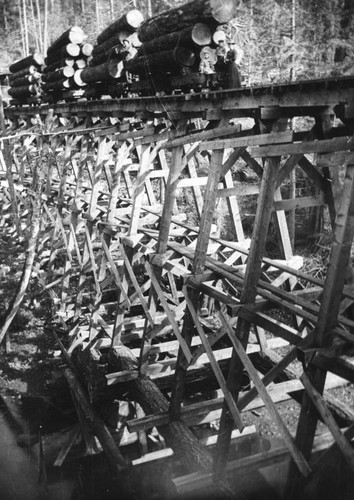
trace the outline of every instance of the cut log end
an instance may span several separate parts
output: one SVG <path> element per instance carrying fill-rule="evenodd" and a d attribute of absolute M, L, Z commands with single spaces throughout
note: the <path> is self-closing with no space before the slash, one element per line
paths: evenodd
<path fill-rule="evenodd" d="M 192 67 L 195 63 L 195 56 L 194 52 L 186 48 L 182 47 L 177 47 L 174 52 L 175 58 L 176 61 L 181 65 L 187 67 Z"/>
<path fill-rule="evenodd" d="M 237 0 L 210 0 L 210 4 L 212 12 L 212 15 L 215 20 L 221 24 L 229 22 L 232 19 L 236 17 L 236 13 L 238 6 L 240 2 Z"/>
<path fill-rule="evenodd" d="M 193 26 L 191 33 L 191 36 L 192 40 L 196 45 L 200 46 L 209 45 L 211 42 L 212 38 L 212 34 L 210 29 L 206 24 L 200 23 L 198 23 Z"/>
<path fill-rule="evenodd" d="M 143 15 L 140 11 L 136 9 L 131 9 L 126 15 L 126 21 L 128 25 L 134 29 L 138 29 L 144 20 L 144 16 Z"/>

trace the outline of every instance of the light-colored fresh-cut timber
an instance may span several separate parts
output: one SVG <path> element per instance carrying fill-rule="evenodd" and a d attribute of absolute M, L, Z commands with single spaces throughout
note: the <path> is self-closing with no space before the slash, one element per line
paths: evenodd
<path fill-rule="evenodd" d="M 162 52 L 160 51 L 171 49 L 178 46 L 188 47 L 192 49 L 196 47 L 201 47 L 210 44 L 212 37 L 211 31 L 209 27 L 202 23 L 198 23 L 193 26 L 186 28 L 183 30 L 163 35 L 142 44 L 138 54 L 140 56 L 156 52 Z"/>
<path fill-rule="evenodd" d="M 22 78 L 28 75 L 34 75 L 38 73 L 38 69 L 36 66 L 32 65 L 29 66 L 11 75 L 9 75 L 9 81 L 12 86 L 12 82 L 16 81 L 17 79 Z"/>
<path fill-rule="evenodd" d="M 49 46 L 47 52 L 47 57 L 55 53 L 64 46 L 70 43 L 77 44 L 77 45 L 82 44 L 85 38 L 84 30 L 78 26 L 73 26 L 67 30 L 56 40 Z"/>
<path fill-rule="evenodd" d="M 113 23 L 100 33 L 97 39 L 98 46 L 114 35 L 119 32 L 124 31 L 131 33 L 137 30 L 144 20 L 142 12 L 136 9 L 132 9 Z"/>
<path fill-rule="evenodd" d="M 123 41 L 126 40 L 130 41 L 131 34 L 129 32 L 125 31 L 121 31 L 116 33 L 112 36 L 99 45 L 97 45 L 93 48 L 92 55 L 94 57 L 98 55 L 104 53 L 102 52 L 108 53 L 113 47 L 120 46 L 121 46 L 123 50 Z"/>
<path fill-rule="evenodd" d="M 77 85 L 82 86 L 87 84 L 96 82 L 101 81 L 105 81 L 112 78 L 118 78 L 122 75 L 123 69 L 123 65 L 121 61 L 111 60 L 98 66 L 90 67 L 83 68 L 76 71 L 74 76 L 74 80 Z"/>
<path fill-rule="evenodd" d="M 87 57 L 91 56 L 91 55 L 93 51 L 93 45 L 89 43 L 83 43 L 80 48 L 80 52 L 83 56 Z"/>
<path fill-rule="evenodd" d="M 158 37 L 163 33 L 169 33 L 187 28 L 198 22 L 217 25 L 229 22 L 236 15 L 238 3 L 240 3 L 236 0 L 194 0 L 178 7 L 168 10 L 149 19 L 142 23 L 138 31 L 139 38 L 143 43 Z"/>
<path fill-rule="evenodd" d="M 192 67 L 195 61 L 195 55 L 193 51 L 183 47 L 178 47 L 174 49 L 146 55 L 146 56 L 134 58 L 126 62 L 126 68 L 129 73 L 135 74 L 143 76 L 149 73 L 153 73 L 156 74 L 160 72 L 166 72 L 174 74 L 180 72 L 182 67 Z"/>
<path fill-rule="evenodd" d="M 16 73 L 29 67 L 30 66 L 35 66 L 37 69 L 41 67 L 44 63 L 44 59 L 43 55 L 37 52 L 34 53 L 10 65 L 9 69 L 10 73 Z"/>
<path fill-rule="evenodd" d="M 80 59 L 75 59 L 74 65 L 73 66 L 75 70 L 79 69 L 83 69 L 84 68 L 88 65 L 86 60 L 82 58 L 78 58 Z"/>
<path fill-rule="evenodd" d="M 350 136 L 348 137 L 341 137 L 330 139 L 297 143 L 292 143 L 284 145 L 255 147 L 250 149 L 250 155 L 255 158 L 262 157 L 271 157 L 285 155 L 319 153 L 329 153 L 339 151 L 348 151 L 354 149 L 354 137 Z"/>
<path fill-rule="evenodd" d="M 199 151 L 219 149 L 223 149 L 240 147 L 244 147 L 255 146 L 261 144 L 291 143 L 293 139 L 293 131 L 285 131 L 283 132 L 254 135 L 244 137 L 240 137 L 233 139 L 224 139 L 212 141 L 208 141 L 202 142 L 199 146 Z"/>

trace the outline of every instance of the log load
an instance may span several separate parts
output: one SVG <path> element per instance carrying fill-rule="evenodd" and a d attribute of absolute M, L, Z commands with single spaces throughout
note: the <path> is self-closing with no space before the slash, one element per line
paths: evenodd
<path fill-rule="evenodd" d="M 122 75 L 123 69 L 123 65 L 121 61 L 111 60 L 98 66 L 84 68 L 75 72 L 74 79 L 75 83 L 79 86 L 100 81 L 105 81 L 114 78 L 114 79 L 118 78 Z"/>
<path fill-rule="evenodd" d="M 99 45 L 97 45 L 93 48 L 92 55 L 94 57 L 100 54 L 105 53 L 106 53 L 116 46 L 120 46 L 123 47 L 123 41 L 129 39 L 130 33 L 125 31 L 121 31 L 121 32 L 116 33 L 111 37 Z"/>
<path fill-rule="evenodd" d="M 66 66 L 71 66 L 73 67 L 76 61 L 73 57 L 67 56 L 69 57 L 63 58 L 65 59 L 60 59 L 49 65 L 44 67 L 43 72 L 43 74 L 48 73 L 50 73 L 56 70 Z"/>
<path fill-rule="evenodd" d="M 129 73 L 136 75 L 143 76 L 151 74 L 163 73 L 179 74 L 182 68 L 190 68 L 195 64 L 196 58 L 194 52 L 184 47 L 176 47 L 176 49 L 153 53 L 142 57 L 136 57 L 131 60 L 126 62 L 126 68 Z"/>
<path fill-rule="evenodd" d="M 33 74 L 26 75 L 21 78 L 14 79 L 11 83 L 11 87 L 16 87 L 27 86 L 31 84 L 36 84 L 39 80 L 41 78 L 41 74 L 37 72 Z"/>
<path fill-rule="evenodd" d="M 201 47 L 210 44 L 212 40 L 212 31 L 206 24 L 198 23 L 181 31 L 174 32 L 154 39 L 150 41 L 143 43 L 137 54 L 140 55 L 144 55 L 171 49 L 179 46 L 189 48 Z"/>
<path fill-rule="evenodd" d="M 85 38 L 85 35 L 82 29 L 78 26 L 73 26 L 66 31 L 60 35 L 60 37 L 56 40 L 48 47 L 47 52 L 47 56 L 51 56 L 52 54 L 57 53 L 64 47 L 69 44 L 73 44 L 78 45 L 82 44 Z"/>
<path fill-rule="evenodd" d="M 136 9 L 132 9 L 109 26 L 103 31 L 100 34 L 97 38 L 97 45 L 101 44 L 116 34 L 123 31 L 130 33 L 132 33 L 136 31 L 144 20 L 144 16 L 140 11 Z"/>
<path fill-rule="evenodd" d="M 42 54 L 35 52 L 27 57 L 15 62 L 15 63 L 11 64 L 9 68 L 10 73 L 16 73 L 27 68 L 31 66 L 35 66 L 37 69 L 41 69 L 44 63 L 44 59 Z"/>
<path fill-rule="evenodd" d="M 235 0 L 195 0 L 182 6 L 175 8 L 153 17 L 147 20 L 141 24 L 138 30 L 138 36 L 142 43 L 160 37 L 162 33 L 169 33 L 174 31 L 183 29 L 200 22 L 214 25 L 228 23 L 236 14 L 236 9 L 239 2 Z"/>
<path fill-rule="evenodd" d="M 121 44 L 113 46 L 105 51 L 100 52 L 93 56 L 90 62 L 90 66 L 96 66 L 101 64 L 113 58 L 114 59 L 123 61 L 127 58 L 129 54 L 129 50 Z"/>
<path fill-rule="evenodd" d="M 47 91 L 52 91 L 57 92 L 65 89 L 69 89 L 71 88 L 70 81 L 69 79 L 63 79 L 55 81 L 46 83 L 43 84 L 43 88 Z"/>

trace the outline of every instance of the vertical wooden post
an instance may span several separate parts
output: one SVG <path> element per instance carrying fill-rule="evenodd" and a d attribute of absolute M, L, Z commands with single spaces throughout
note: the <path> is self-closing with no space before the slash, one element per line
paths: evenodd
<path fill-rule="evenodd" d="M 348 264 L 354 233 L 354 165 L 350 165 L 347 169 L 342 196 L 342 202 L 335 223 L 333 244 L 317 323 L 315 329 L 315 338 L 313 346 L 318 348 L 331 345 L 333 338 L 333 329 L 337 321 L 342 293 L 345 280 L 345 272 Z M 310 458 L 318 418 L 317 413 L 306 391 L 303 398 L 296 436 L 296 444 L 307 460 Z M 296 466 L 292 461 L 289 468 L 285 497 L 294 500 L 300 497 L 303 484 Z M 322 395 L 327 372 L 310 364 L 307 374 L 312 386 Z"/>
<path fill-rule="evenodd" d="M 256 218 L 254 224 L 248 260 L 245 275 L 243 288 L 241 293 L 240 302 L 249 304 L 254 302 L 256 295 L 256 288 L 261 272 L 261 266 L 264 253 L 267 235 L 277 183 L 277 178 L 280 166 L 280 157 L 273 157 L 266 160 L 260 190 L 260 194 L 257 206 Z M 222 476 L 226 464 L 233 424 L 233 420 L 230 418 L 227 405 L 224 403 L 221 419 L 214 465 L 214 473 L 217 478 Z M 230 362 L 227 384 L 229 389 L 232 393 L 236 401 L 241 387 L 241 377 L 243 370 L 243 365 L 238 356 L 234 349 Z M 241 342 L 243 347 L 247 347 L 248 340 L 251 323 L 243 318 L 238 318 L 236 335 Z M 285 123 L 280 120 L 273 124 L 273 131 L 276 132 L 284 130 Z"/>

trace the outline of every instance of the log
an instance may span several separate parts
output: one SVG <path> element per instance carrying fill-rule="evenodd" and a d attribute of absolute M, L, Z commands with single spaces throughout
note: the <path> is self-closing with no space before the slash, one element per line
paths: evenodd
<path fill-rule="evenodd" d="M 192 67 L 195 62 L 195 54 L 189 49 L 182 47 L 178 47 L 173 50 L 169 50 L 151 54 L 141 57 L 136 57 L 126 62 L 126 68 L 129 73 L 135 74 L 141 76 L 160 72 L 167 73 L 176 74 L 180 73 L 182 67 Z"/>
<path fill-rule="evenodd" d="M 61 50 L 66 45 L 71 43 L 79 45 L 84 41 L 85 36 L 83 30 L 77 26 L 73 26 L 66 31 L 56 40 L 50 45 L 47 51 L 47 57 Z"/>
<path fill-rule="evenodd" d="M 99 45 L 95 46 L 92 52 L 92 56 L 94 57 L 101 53 L 106 52 L 113 48 L 113 47 L 120 46 L 124 47 L 123 42 L 125 40 L 129 40 L 130 33 L 125 31 L 121 31 L 121 32 L 116 33 L 111 37 Z"/>
<path fill-rule="evenodd" d="M 65 66 L 74 66 L 75 61 L 76 62 L 74 58 L 67 56 L 68 57 L 61 58 L 54 62 L 49 65 L 45 66 L 43 69 L 43 74 L 52 72 Z"/>
<path fill-rule="evenodd" d="M 126 59 L 129 53 L 130 52 L 123 47 L 119 45 L 118 45 L 114 47 L 113 47 L 105 52 L 102 52 L 93 57 L 90 61 L 90 66 L 97 66 L 112 59 L 120 60 L 122 61 Z"/>
<path fill-rule="evenodd" d="M 214 25 L 226 23 L 230 21 L 236 14 L 236 9 L 239 2 L 235 0 L 196 0 L 153 17 L 142 23 L 138 30 L 138 35 L 141 42 L 146 42 L 158 37 L 163 33 L 167 33 L 186 28 L 198 22 L 212 23 Z"/>
<path fill-rule="evenodd" d="M 38 69 L 36 66 L 32 65 L 10 75 L 9 76 L 9 82 L 12 86 L 12 82 L 20 78 L 22 78 L 28 75 L 33 75 L 37 73 L 38 73 Z"/>
<path fill-rule="evenodd" d="M 61 79 L 61 80 L 50 82 L 43 84 L 43 89 L 50 91 L 58 91 L 66 89 L 68 89 L 71 87 L 70 82 L 68 79 Z"/>
<path fill-rule="evenodd" d="M 87 65 L 87 61 L 84 59 L 83 59 L 79 58 L 81 59 L 76 59 L 74 63 L 74 69 L 82 69 L 86 67 Z"/>
<path fill-rule="evenodd" d="M 93 49 L 93 45 L 89 43 L 85 43 L 81 45 L 80 49 L 81 55 L 82 55 L 86 57 L 90 57 L 92 55 Z"/>
<path fill-rule="evenodd" d="M 198 471 L 203 470 L 211 473 L 213 460 L 206 448 L 200 444 L 195 436 L 189 428 L 181 421 L 170 421 L 169 425 L 159 426 L 159 431 L 166 441 L 166 445 L 172 448 L 176 458 L 180 460 L 189 471 Z M 168 411 L 169 405 L 167 400 L 152 381 L 144 375 L 140 375 L 138 378 L 131 382 L 131 385 L 134 399 L 139 403 L 146 415 Z M 128 370 L 137 369 L 138 363 L 137 359 L 132 354 L 130 349 L 122 345 L 109 351 L 107 358 L 108 362 L 113 370 Z M 225 495 L 231 495 L 226 483 L 218 482 L 218 487 L 222 490 Z"/>
<path fill-rule="evenodd" d="M 36 52 L 14 63 L 9 67 L 10 74 L 11 73 L 16 73 L 29 67 L 30 66 L 35 66 L 36 68 L 40 68 L 44 63 L 44 59 L 42 54 Z"/>
<path fill-rule="evenodd" d="M 118 19 L 104 30 L 101 33 L 97 38 L 97 44 L 99 45 L 111 37 L 115 34 L 119 32 L 124 31 L 131 33 L 135 32 L 139 27 L 144 20 L 144 16 L 140 11 L 136 9 L 132 9 L 124 15 Z"/>
<path fill-rule="evenodd" d="M 111 60 L 98 66 L 93 67 L 89 67 L 76 71 L 74 76 L 74 80 L 77 85 L 81 87 L 89 83 L 93 83 L 99 81 L 104 81 L 111 78 L 118 78 L 122 75 L 123 69 L 123 65 L 121 61 Z"/>
<path fill-rule="evenodd" d="M 36 72 L 36 73 L 24 76 L 24 77 L 15 79 L 11 83 L 11 87 L 16 87 L 27 86 L 31 84 L 36 84 L 34 83 L 38 82 L 41 77 L 41 73 Z"/>
<path fill-rule="evenodd" d="M 212 33 L 210 28 L 206 25 L 202 23 L 198 23 L 193 26 L 186 28 L 183 30 L 161 36 L 145 43 L 140 47 L 138 55 L 144 55 L 171 49 L 178 46 L 192 48 L 210 45 L 212 38 Z"/>
<path fill-rule="evenodd" d="M 56 70 L 50 73 L 46 73 L 46 74 L 42 76 L 42 80 L 47 83 L 47 82 L 51 82 L 59 80 L 67 79 L 73 76 L 74 76 L 75 71 L 73 67 L 71 66 L 66 66 L 64 67 Z"/>
<path fill-rule="evenodd" d="M 76 57 L 79 56 L 80 52 L 80 46 L 76 44 L 72 43 L 70 43 L 57 50 L 56 52 L 49 55 L 45 58 L 45 61 L 46 65 L 50 65 L 56 62 L 57 60 L 64 59 L 68 56 L 72 57 Z"/>
<path fill-rule="evenodd" d="M 9 95 L 16 98 L 20 98 L 33 96 L 37 96 L 39 95 L 39 91 L 37 86 L 32 84 L 31 85 L 27 85 L 18 87 L 10 88 L 8 91 Z"/>
<path fill-rule="evenodd" d="M 118 473 L 129 465 L 121 454 L 112 437 L 112 436 L 107 428 L 100 418 L 95 414 L 80 383 L 70 368 L 66 368 L 64 372 L 65 377 L 72 392 L 74 398 L 81 409 L 85 419 L 92 429 L 93 433 L 97 436 L 111 466 L 114 471 Z"/>

